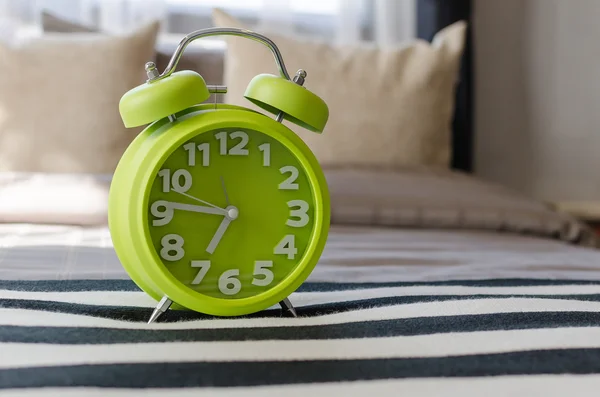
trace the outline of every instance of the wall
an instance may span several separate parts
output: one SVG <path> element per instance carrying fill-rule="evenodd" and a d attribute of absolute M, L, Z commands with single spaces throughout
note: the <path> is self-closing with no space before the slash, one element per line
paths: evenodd
<path fill-rule="evenodd" d="M 475 164 L 477 175 L 499 182 L 539 198 L 550 200 L 600 200 L 600 0 L 474 0 L 476 127 L 476 147 Z"/>

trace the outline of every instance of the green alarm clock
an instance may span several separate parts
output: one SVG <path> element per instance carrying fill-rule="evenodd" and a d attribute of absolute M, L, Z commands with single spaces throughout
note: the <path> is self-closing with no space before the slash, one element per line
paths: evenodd
<path fill-rule="evenodd" d="M 132 280 L 158 303 L 150 318 L 151 323 L 169 309 L 185 309 L 217 316 L 237 316 L 261 311 L 279 303 L 286 313 L 297 316 L 289 297 L 309 276 L 322 254 L 329 230 L 330 204 L 326 180 L 315 156 L 301 138 L 281 122 L 286 120 L 314 132 L 322 132 L 328 119 L 328 108 L 324 101 L 303 86 L 306 72 L 301 70 L 291 79 L 279 50 L 272 40 L 256 32 L 233 28 L 212 28 L 194 32 L 184 37 L 163 73 L 159 73 L 152 61 L 146 64 L 147 82 L 127 92 L 120 101 L 119 110 L 126 127 L 146 126 L 125 151 L 114 173 L 109 196 L 109 227 L 116 254 Z M 206 102 L 210 95 L 226 92 L 226 86 L 207 86 L 203 78 L 194 71 L 174 71 L 187 45 L 198 38 L 216 35 L 237 35 L 257 41 L 271 49 L 281 75 L 260 74 L 250 82 L 243 96 L 268 113 L 264 114 L 244 107 Z"/>

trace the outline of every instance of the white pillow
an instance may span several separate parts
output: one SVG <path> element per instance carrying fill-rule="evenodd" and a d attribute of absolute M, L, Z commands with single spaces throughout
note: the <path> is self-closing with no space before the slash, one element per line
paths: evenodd
<path fill-rule="evenodd" d="M 111 179 L 111 175 L 72 174 L 14 173 L 0 173 L 0 223 L 11 223 L 66 224 L 90 226 L 107 224 L 108 195 Z"/>

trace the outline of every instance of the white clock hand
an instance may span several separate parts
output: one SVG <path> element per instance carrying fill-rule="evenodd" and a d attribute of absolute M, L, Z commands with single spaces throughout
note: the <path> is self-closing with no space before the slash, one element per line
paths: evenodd
<path fill-rule="evenodd" d="M 239 213 L 237 208 L 233 206 L 229 206 L 227 209 L 227 213 L 225 217 L 219 226 L 213 237 L 210 242 L 206 250 L 208 253 L 212 254 L 216 248 L 226 231 L 230 223 L 238 217 Z"/>
<path fill-rule="evenodd" d="M 220 176 L 222 188 L 224 192 L 225 197 L 227 205 L 230 206 L 229 199 L 225 185 L 224 180 L 222 176 Z"/>
<path fill-rule="evenodd" d="M 194 212 L 199 212 L 204 214 L 227 215 L 227 211 L 223 208 L 215 207 L 207 207 L 200 205 L 194 205 L 190 204 L 178 203 L 173 201 L 169 202 L 167 200 L 168 205 L 175 210 L 178 210 Z"/>
<path fill-rule="evenodd" d="M 213 253 L 228 227 L 232 220 L 226 217 L 225 217 L 219 226 L 215 234 L 209 244 L 206 250 L 207 252 L 211 254 Z"/>
<path fill-rule="evenodd" d="M 164 206 L 172 209 L 209 214 L 224 215 L 228 214 L 227 210 L 221 208 L 209 206 L 201 206 L 182 203 L 165 201 L 160 201 L 155 202 L 153 206 Z"/>
<path fill-rule="evenodd" d="M 215 205 L 200 199 L 199 199 L 184 192 L 174 189 L 172 190 L 186 197 L 202 203 L 212 207 L 215 208 L 221 209 L 221 210 L 225 211 L 225 210 Z"/>

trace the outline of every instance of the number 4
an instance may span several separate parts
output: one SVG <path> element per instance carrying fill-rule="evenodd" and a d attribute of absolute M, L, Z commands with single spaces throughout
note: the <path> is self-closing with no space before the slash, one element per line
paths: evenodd
<path fill-rule="evenodd" d="M 295 247 L 295 235 L 286 235 L 277 245 L 274 249 L 274 254 L 288 255 L 287 256 L 288 259 L 294 259 L 298 251 Z"/>

